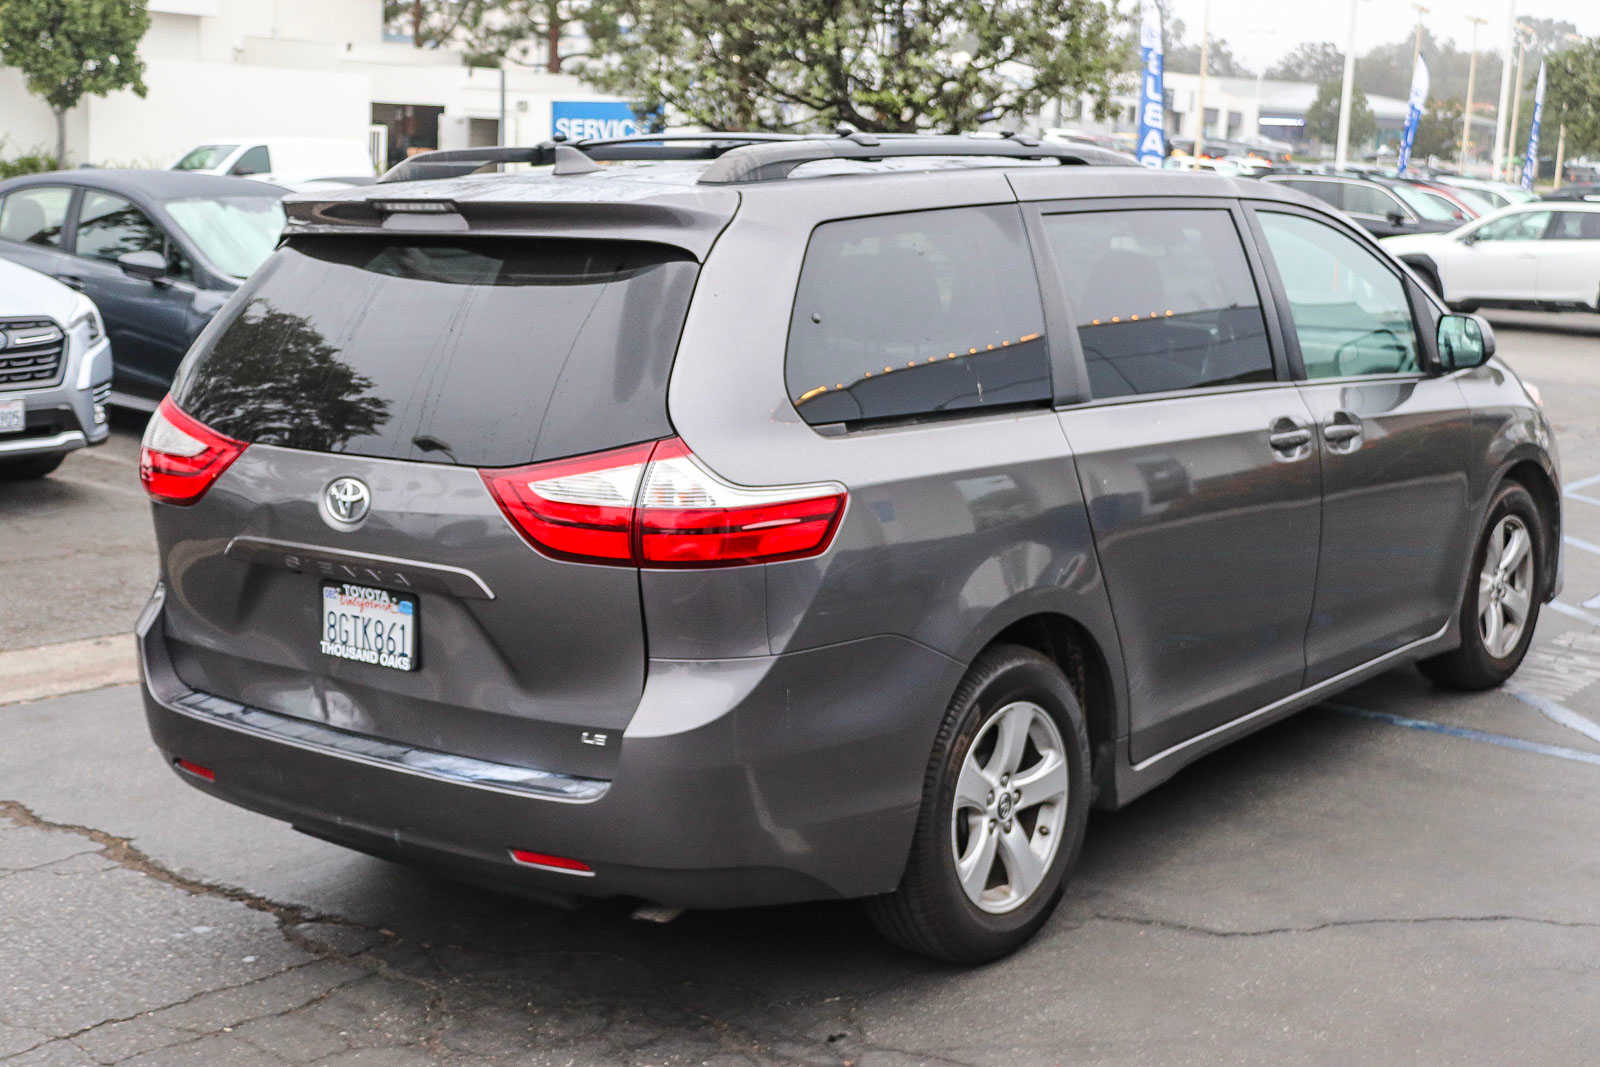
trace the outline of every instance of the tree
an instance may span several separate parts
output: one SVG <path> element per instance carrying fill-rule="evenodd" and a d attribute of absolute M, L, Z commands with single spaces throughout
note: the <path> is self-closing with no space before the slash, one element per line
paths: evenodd
<path fill-rule="evenodd" d="M 1319 84 L 1315 100 L 1307 112 L 1305 131 L 1307 136 L 1324 144 L 1334 144 L 1337 140 L 1342 84 L 1342 80 L 1330 79 Z M 1361 88 L 1353 88 L 1349 134 L 1350 144 L 1355 145 L 1364 143 L 1375 137 L 1377 132 L 1376 118 Z"/>
<path fill-rule="evenodd" d="M 144 64 L 136 52 L 150 22 L 145 0 L 0 0 L 0 62 L 23 73 L 28 90 L 48 103 L 57 122 L 56 166 L 65 166 L 65 115 L 87 95 L 100 96 L 121 89 L 130 89 L 142 98 L 148 92 L 143 81 Z"/>
<path fill-rule="evenodd" d="M 458 46 L 469 55 L 469 60 L 496 67 L 502 59 L 558 73 L 583 53 L 564 50 L 564 44 L 573 39 L 580 28 L 591 34 L 598 29 L 602 36 L 615 37 L 607 26 L 614 17 L 610 0 L 385 0 L 385 23 L 398 31 L 409 33 L 416 48 Z"/>
<path fill-rule="evenodd" d="M 1424 160 L 1430 157 L 1454 157 L 1459 149 L 1463 112 L 1463 102 L 1459 99 L 1450 99 L 1436 102 L 1421 115 L 1413 144 L 1412 159 Z"/>
<path fill-rule="evenodd" d="M 597 87 L 640 101 L 646 113 L 667 106 L 689 121 L 710 127 L 778 130 L 847 122 L 865 131 L 968 130 L 984 121 L 1022 121 L 1050 101 L 1084 92 L 1107 100 L 1124 67 L 1130 45 L 1112 0 L 750 0 L 619 0 L 619 20 L 588 27 L 596 54 L 579 72 Z"/>
<path fill-rule="evenodd" d="M 1569 155 L 1600 151 L 1600 92 L 1600 35 L 1551 55 L 1547 67 L 1546 108 L 1543 122 L 1546 130 L 1553 130 L 1558 123 L 1566 127 L 1566 144 Z"/>
<path fill-rule="evenodd" d="M 1164 69 L 1173 72 L 1199 74 L 1201 48 L 1199 43 L 1191 43 L 1185 40 L 1187 27 L 1182 19 L 1171 17 L 1168 0 L 1158 0 L 1164 31 Z M 1208 75 L 1224 77 L 1253 77 L 1255 72 L 1235 56 L 1227 39 L 1212 35 L 1206 58 Z"/>
<path fill-rule="evenodd" d="M 1319 83 L 1342 79 L 1344 60 L 1344 52 L 1331 42 L 1303 42 L 1268 69 L 1265 76 L 1270 79 Z"/>

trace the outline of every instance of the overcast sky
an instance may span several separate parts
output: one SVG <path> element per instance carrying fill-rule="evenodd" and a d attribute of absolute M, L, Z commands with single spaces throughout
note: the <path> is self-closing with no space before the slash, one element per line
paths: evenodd
<path fill-rule="evenodd" d="M 1212 38 L 1226 38 L 1236 56 L 1258 71 L 1303 41 L 1332 41 L 1343 48 L 1348 31 L 1349 0 L 1210 0 L 1210 23 Z M 1507 37 L 1505 0 L 1420 0 L 1430 10 L 1423 22 L 1436 37 L 1453 38 L 1462 49 L 1468 45 L 1472 28 L 1467 17 L 1478 16 L 1491 20 L 1479 29 L 1479 48 L 1499 45 Z M 1417 12 L 1407 0 L 1359 0 L 1355 52 L 1359 55 L 1376 45 L 1396 41 L 1414 30 Z M 1565 19 L 1577 25 L 1579 32 L 1588 36 L 1600 35 L 1600 0 L 1519 0 L 1517 16 Z M 1187 40 L 1198 43 L 1207 0 L 1171 0 L 1172 14 L 1185 22 Z"/>

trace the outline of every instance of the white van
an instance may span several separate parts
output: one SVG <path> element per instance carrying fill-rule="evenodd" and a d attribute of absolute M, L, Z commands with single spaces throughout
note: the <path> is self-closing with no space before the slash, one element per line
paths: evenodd
<path fill-rule="evenodd" d="M 363 184 L 373 180 L 376 170 L 365 138 L 268 137 L 223 139 L 198 145 L 182 155 L 171 169 L 223 175 L 245 176 L 298 189 L 337 184 Z"/>

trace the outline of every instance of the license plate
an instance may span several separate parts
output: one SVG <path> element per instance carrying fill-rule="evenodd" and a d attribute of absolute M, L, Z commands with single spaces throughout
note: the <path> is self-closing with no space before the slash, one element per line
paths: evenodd
<path fill-rule="evenodd" d="M 22 432 L 25 428 L 25 411 L 24 402 L 20 399 L 0 401 L 0 433 Z"/>
<path fill-rule="evenodd" d="M 320 649 L 324 655 L 405 671 L 416 670 L 416 633 L 418 621 L 417 599 L 410 595 L 345 583 L 324 583 L 322 587 Z"/>

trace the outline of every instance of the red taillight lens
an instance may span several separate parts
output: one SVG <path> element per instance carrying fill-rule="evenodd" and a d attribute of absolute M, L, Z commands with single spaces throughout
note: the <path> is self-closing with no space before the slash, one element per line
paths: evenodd
<path fill-rule="evenodd" d="M 834 536 L 848 495 L 843 487 L 832 483 L 773 487 L 743 487 L 725 481 L 701 464 L 682 441 L 675 438 L 578 458 L 513 469 L 481 471 L 483 479 L 507 516 L 531 543 L 547 555 L 567 560 L 655 567 L 704 567 L 795 559 L 824 552 Z"/>
<path fill-rule="evenodd" d="M 510 469 L 479 472 L 504 513 L 533 545 L 554 558 L 590 562 L 633 563 L 633 503 L 654 444 L 647 443 L 581 457 Z"/>
<path fill-rule="evenodd" d="M 183 758 L 178 758 L 173 761 L 178 768 L 193 776 L 209 781 L 215 781 L 215 774 L 212 769 Z"/>
<path fill-rule="evenodd" d="M 148 422 L 141 447 L 140 460 L 140 480 L 153 500 L 176 505 L 189 505 L 196 502 L 247 446 L 243 443 L 221 435 L 180 410 L 168 395 Z"/>

